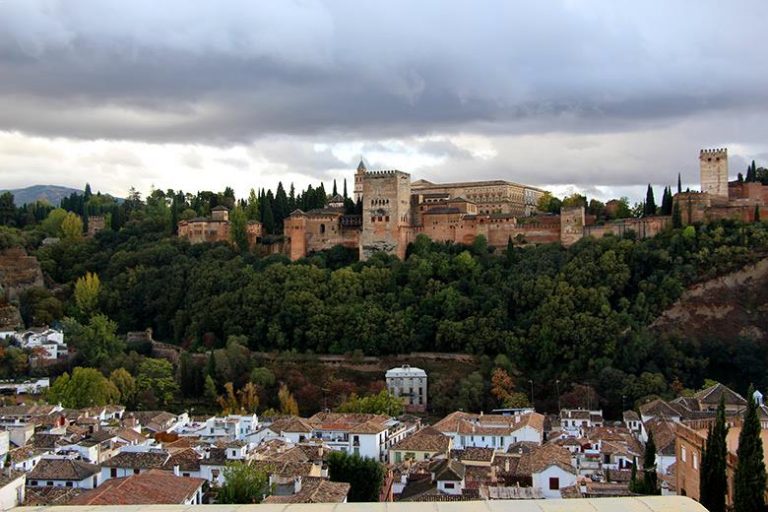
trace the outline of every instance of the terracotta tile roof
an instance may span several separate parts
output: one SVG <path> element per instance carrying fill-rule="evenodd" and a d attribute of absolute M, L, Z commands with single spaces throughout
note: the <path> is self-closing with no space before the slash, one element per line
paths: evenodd
<path fill-rule="evenodd" d="M 143 435 L 130 428 L 126 428 L 118 431 L 115 435 L 121 439 L 133 444 L 141 444 L 147 440 L 146 436 Z"/>
<path fill-rule="evenodd" d="M 527 454 L 521 455 L 521 460 L 517 469 L 530 470 L 529 474 L 538 473 L 551 466 L 555 465 L 568 472 L 577 473 L 571 462 L 571 453 L 566 449 L 553 444 L 548 444 L 539 447 Z"/>
<path fill-rule="evenodd" d="M 52 486 L 50 487 L 26 487 L 25 494 L 24 506 L 49 506 L 66 505 L 74 498 L 86 492 L 85 489 L 70 487 L 58 487 Z"/>
<path fill-rule="evenodd" d="M 163 465 L 162 469 L 173 471 L 174 467 L 178 466 L 181 471 L 187 471 L 191 472 L 200 470 L 200 460 L 201 458 L 196 451 L 190 448 L 181 448 L 183 449 L 172 450 L 168 459 Z"/>
<path fill-rule="evenodd" d="M 451 444 L 451 438 L 433 427 L 429 426 L 403 439 L 390 448 L 391 450 L 423 451 L 428 452 L 437 452 L 442 453 L 447 452 Z"/>
<path fill-rule="evenodd" d="M 186 477 L 178 477 L 163 471 L 152 470 L 145 473 L 124 478 L 117 478 L 108 480 L 100 486 L 77 497 L 70 501 L 69 505 L 120 505 L 143 504 L 181 504 L 193 496 L 204 485 L 205 479 Z"/>
<path fill-rule="evenodd" d="M 80 481 L 100 472 L 100 466 L 77 460 L 67 459 L 51 459 L 43 458 L 37 464 L 32 471 L 28 473 L 28 480 L 63 480 Z"/>
<path fill-rule="evenodd" d="M 493 448 L 469 447 L 461 450 L 453 450 L 452 455 L 459 459 L 460 461 L 487 462 L 492 462 L 495 452 Z"/>
<path fill-rule="evenodd" d="M 500 436 L 509 435 L 513 432 L 525 427 L 529 426 L 538 431 L 543 433 L 545 416 L 534 412 L 521 415 L 496 415 L 492 414 L 484 415 L 474 414 L 457 411 L 450 414 L 435 424 L 433 427 L 444 433 L 454 433 L 474 435 L 489 435 Z"/>
<path fill-rule="evenodd" d="M 280 418 L 274 421 L 268 428 L 279 435 L 284 432 L 311 433 L 312 429 L 306 419 L 292 416 L 290 417 Z"/>
<path fill-rule="evenodd" d="M 133 468 L 136 469 L 154 469 L 161 468 L 170 456 L 167 452 L 128 452 L 124 451 L 119 453 L 101 464 L 105 467 Z"/>
<path fill-rule="evenodd" d="M 652 433 L 657 452 L 666 455 L 675 455 L 675 441 L 676 437 L 675 430 L 675 426 L 673 422 L 659 418 L 655 418 L 645 423 L 646 429 Z"/>
<path fill-rule="evenodd" d="M 639 421 L 640 419 L 639 415 L 633 410 L 628 410 L 623 413 L 623 420 L 624 422 L 635 421 Z"/>
<path fill-rule="evenodd" d="M 464 479 L 466 475 L 466 467 L 459 462 L 451 459 L 442 459 L 444 460 L 437 461 L 430 466 L 430 471 L 435 474 L 434 480 L 460 481 Z"/>
<path fill-rule="evenodd" d="M 32 446 L 28 445 L 26 446 L 13 449 L 8 452 L 13 463 L 19 463 L 50 452 L 50 450 L 38 449 Z"/>
<path fill-rule="evenodd" d="M 642 405 L 639 408 L 641 416 L 666 417 L 678 417 L 681 415 L 678 411 L 665 401 L 661 399 L 657 399 Z"/>
<path fill-rule="evenodd" d="M 315 430 L 342 431 L 347 431 L 351 433 L 367 434 L 379 433 L 388 429 L 387 424 L 391 418 L 384 415 L 357 413 L 317 413 L 305 421 Z"/>
<path fill-rule="evenodd" d="M 273 460 L 264 460 L 262 461 L 255 461 L 251 462 L 251 466 L 264 471 L 271 475 L 275 475 L 283 477 L 310 476 L 314 467 L 312 462 L 279 461 Z"/>
<path fill-rule="evenodd" d="M 0 471 L 0 488 L 5 486 L 24 475 L 24 472 L 20 471 L 5 469 L 7 470 Z"/>
<path fill-rule="evenodd" d="M 41 449 L 55 449 L 58 445 L 60 440 L 63 440 L 63 435 L 59 434 L 36 433 L 29 442 L 33 447 Z"/>
<path fill-rule="evenodd" d="M 341 503 L 345 501 L 349 492 L 350 484 L 345 482 L 332 482 L 325 479 L 309 477 L 303 477 L 302 482 L 301 491 L 293 495 L 283 496 L 279 496 L 273 495 L 266 498 L 263 503 L 268 504 L 312 503 Z"/>
<path fill-rule="evenodd" d="M 747 405 L 746 400 L 741 395 L 720 383 L 714 385 L 695 394 L 694 397 L 701 403 L 706 404 L 711 407 L 715 407 L 719 404 L 721 397 L 724 397 L 726 405 L 736 405 L 743 406 Z"/>

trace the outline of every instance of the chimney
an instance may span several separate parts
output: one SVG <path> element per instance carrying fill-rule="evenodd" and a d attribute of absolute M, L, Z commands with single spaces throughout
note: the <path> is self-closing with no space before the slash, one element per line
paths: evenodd
<path fill-rule="evenodd" d="M 176 476 L 180 476 L 180 468 L 178 464 L 177 464 L 173 466 L 173 474 Z"/>

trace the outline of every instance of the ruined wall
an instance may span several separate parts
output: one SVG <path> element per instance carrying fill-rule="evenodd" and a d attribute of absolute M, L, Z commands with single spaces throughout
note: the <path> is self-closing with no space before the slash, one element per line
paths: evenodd
<path fill-rule="evenodd" d="M 585 226 L 584 231 L 584 235 L 599 238 L 609 234 L 621 237 L 630 232 L 634 232 L 638 239 L 642 239 L 655 236 L 671 225 L 671 217 L 665 216 L 655 216 L 655 217 L 623 219 L 602 225 Z"/>
<path fill-rule="evenodd" d="M 11 301 L 18 300 L 21 293 L 28 288 L 35 287 L 44 287 L 44 282 L 41 268 L 36 258 L 32 256 L 28 256 L 25 250 L 20 247 L 15 247 L 0 251 L 0 287 L 2 287 L 4 294 L 4 299 Z"/>
<path fill-rule="evenodd" d="M 712 197 L 718 197 L 728 199 L 729 192 L 728 181 L 728 160 L 726 147 L 719 149 L 705 149 L 700 151 L 699 159 L 700 163 L 700 173 L 701 191 L 709 193 Z"/>
<path fill-rule="evenodd" d="M 229 241 L 229 223 L 226 221 L 218 221 L 210 219 L 194 219 L 187 221 L 182 221 L 178 223 L 178 237 L 187 239 L 193 244 L 208 242 Z"/>
<path fill-rule="evenodd" d="M 364 261 L 377 252 L 383 252 L 404 258 L 410 230 L 410 175 L 400 171 L 376 171 L 366 173 L 363 178 L 363 199 L 362 232 L 360 238 L 360 259 Z"/>

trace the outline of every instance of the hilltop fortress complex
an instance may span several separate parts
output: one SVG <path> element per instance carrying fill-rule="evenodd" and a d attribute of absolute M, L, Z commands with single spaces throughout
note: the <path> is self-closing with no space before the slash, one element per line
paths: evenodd
<path fill-rule="evenodd" d="M 425 180 L 411 181 L 410 174 L 397 170 L 369 171 L 361 160 L 355 174 L 354 198 L 362 204 L 362 214 L 346 214 L 342 196 L 333 196 L 324 208 L 307 211 L 295 210 L 284 221 L 285 245 L 281 248 L 293 260 L 339 245 L 358 250 L 360 259 L 365 261 L 378 251 L 404 258 L 407 246 L 421 233 L 438 242 L 472 244 L 479 235 L 484 236 L 489 245 L 498 249 L 506 247 L 510 239 L 515 244 L 559 243 L 569 246 L 586 236 L 600 237 L 609 234 L 620 236 L 632 231 L 639 239 L 654 236 L 672 224 L 672 216 L 652 216 L 599 223 L 581 207 L 562 208 L 560 215 L 543 214 L 537 210 L 537 204 L 545 191 L 537 187 L 501 180 L 435 184 Z M 673 199 L 683 224 L 725 219 L 754 221 L 756 215 L 767 218 L 768 187 L 758 182 L 729 182 L 727 149 L 704 149 L 699 154 L 701 191 L 676 193 Z M 188 237 L 192 242 L 228 240 L 226 212 L 217 212 L 217 217 L 179 223 L 179 235 Z M 255 243 L 261 232 L 259 223 L 248 228 L 249 239 Z"/>

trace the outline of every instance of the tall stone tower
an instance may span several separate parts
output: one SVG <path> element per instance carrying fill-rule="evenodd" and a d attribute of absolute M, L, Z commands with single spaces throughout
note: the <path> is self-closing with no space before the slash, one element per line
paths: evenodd
<path fill-rule="evenodd" d="M 363 195 L 363 179 L 367 170 L 362 158 L 361 159 L 356 171 L 354 181 L 354 201 L 356 202 L 362 199 Z"/>
<path fill-rule="evenodd" d="M 363 226 L 360 238 L 360 259 L 364 261 L 377 252 L 392 254 L 404 259 L 407 239 L 407 235 L 410 224 L 410 198 L 411 192 L 410 177 L 408 173 L 395 170 L 365 172 L 362 177 L 362 189 L 363 205 L 362 222 Z"/>
<path fill-rule="evenodd" d="M 728 167 L 727 148 L 719 149 L 702 149 L 699 156 L 700 164 L 700 169 L 701 191 L 709 193 L 712 198 L 719 198 L 728 199 Z"/>

